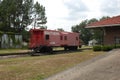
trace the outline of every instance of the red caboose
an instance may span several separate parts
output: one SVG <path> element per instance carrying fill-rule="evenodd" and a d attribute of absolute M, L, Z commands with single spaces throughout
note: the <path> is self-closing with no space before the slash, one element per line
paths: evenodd
<path fill-rule="evenodd" d="M 77 46 L 80 46 L 79 34 L 78 33 L 68 32 L 64 32 L 52 30 L 38 29 L 31 29 L 30 32 L 31 36 L 30 37 L 29 48 L 34 50 L 36 52 L 44 52 L 46 51 L 51 52 L 53 47 L 64 47 L 65 50 L 75 50 L 79 47 Z"/>

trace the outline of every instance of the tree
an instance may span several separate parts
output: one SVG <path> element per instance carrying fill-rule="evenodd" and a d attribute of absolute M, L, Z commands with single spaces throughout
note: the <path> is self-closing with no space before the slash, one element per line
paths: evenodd
<path fill-rule="evenodd" d="M 0 14 L 1 20 L 1 27 L 0 25 L 1 29 L 1 30 L 6 31 L 14 31 L 12 32 L 16 31 L 16 32 L 20 31 L 26 27 L 30 22 L 30 18 L 29 13 L 32 7 L 33 1 L 34 0 L 3 0 L 0 5 L 0 12 L 1 16 Z"/>
<path fill-rule="evenodd" d="M 17 32 L 19 31 L 20 32 L 26 28 L 24 27 L 26 27 L 32 23 L 33 22 L 32 15 L 34 15 L 33 11 L 34 12 L 38 14 L 36 15 L 40 14 L 43 15 L 39 18 L 41 18 L 42 25 L 44 22 L 44 24 L 48 21 L 46 20 L 47 18 L 45 16 L 45 7 L 44 7 L 41 5 L 39 5 L 38 1 L 35 5 L 34 3 L 33 5 L 33 0 L 2 0 L 0 4 L 0 30 L 4 31 L 4 32 L 8 31 Z M 38 6 L 40 8 L 35 8 L 35 6 L 36 4 L 40 6 Z"/>
<path fill-rule="evenodd" d="M 47 23 L 47 17 L 44 15 L 46 15 L 45 12 L 45 7 L 44 7 L 37 2 L 36 3 L 34 6 L 34 9 L 35 13 L 34 11 L 35 18 L 34 16 L 35 20 L 34 27 L 36 27 L 36 26 L 41 28 L 42 29 L 47 29 L 47 26 L 43 25 Z"/>
<path fill-rule="evenodd" d="M 9 30 L 9 21 L 10 17 L 9 19 L 10 15 L 10 8 L 9 10 L 10 5 L 11 2 L 6 0 L 3 0 L 0 4 L 0 19 L 1 17 L 0 22 L 0 30 L 5 30 L 5 31 Z M 8 5 L 9 7 L 7 7 Z M 5 26 L 7 27 L 4 27 Z"/>
<path fill-rule="evenodd" d="M 101 18 L 100 19 L 99 21 L 110 18 L 109 16 L 104 16 Z"/>
<path fill-rule="evenodd" d="M 72 32 L 76 32 L 79 33 L 80 29 L 79 30 L 79 25 L 76 25 L 72 26 L 71 30 L 72 28 Z"/>
<path fill-rule="evenodd" d="M 93 35 L 93 34 L 92 30 L 85 28 L 87 25 L 93 22 L 99 21 L 97 19 L 93 18 L 94 19 L 86 20 L 82 21 L 79 25 L 76 25 L 72 27 L 72 31 L 75 32 L 76 32 L 80 33 L 80 37 L 83 42 L 87 45 L 89 40 L 91 40 Z"/>
<path fill-rule="evenodd" d="M 64 29 L 62 28 L 58 28 L 57 31 L 64 31 Z"/>
<path fill-rule="evenodd" d="M 98 44 L 102 44 L 103 40 L 103 30 L 100 28 L 96 28 L 98 29 L 92 29 L 92 34 L 93 32 L 92 36 L 92 39 L 94 39 L 98 41 Z M 100 18 L 99 21 L 110 18 L 109 16 L 104 16 Z M 90 22 L 94 22 L 92 19 Z M 96 21 L 98 21 L 97 19 Z"/>
<path fill-rule="evenodd" d="M 98 20 L 95 18 L 89 19 L 91 20 L 86 20 L 82 21 L 79 25 L 72 26 L 72 30 L 73 32 L 77 32 L 80 33 L 80 37 L 82 41 L 86 44 L 88 44 L 88 41 L 92 39 L 96 39 L 100 45 L 102 41 L 103 31 L 100 29 L 88 29 L 84 27 L 87 26 L 87 25 L 98 21 L 101 20 L 109 18 L 108 16 L 104 16 Z"/>
<path fill-rule="evenodd" d="M 85 20 L 83 21 L 78 25 L 72 27 L 72 31 L 75 32 L 76 32 L 80 33 L 80 37 L 82 41 L 86 44 L 88 44 L 88 42 L 91 38 L 92 34 L 89 29 L 86 29 L 85 26 L 87 26 L 88 22 L 88 20 Z"/>
<path fill-rule="evenodd" d="M 93 18 L 89 20 L 88 21 L 87 25 L 98 21 L 96 18 Z"/>
<path fill-rule="evenodd" d="M 35 16 L 33 16 L 36 12 L 37 14 L 38 15 L 39 13 L 39 16 L 36 16 L 37 20 L 38 19 L 37 17 L 41 16 L 41 20 L 43 24 L 44 22 L 44 25 L 47 21 L 47 18 L 45 16 L 45 7 L 41 5 L 37 2 L 36 4 L 33 4 L 33 0 L 2 0 L 0 3 L 0 31 L 6 32 L 10 32 L 19 33 L 23 35 L 23 39 L 24 41 L 28 41 L 29 37 L 28 39 L 29 35 L 29 32 L 25 30 L 27 26 L 31 24 L 34 20 Z M 41 25 L 41 28 L 46 28 L 47 30 L 47 26 L 45 26 Z M 39 8 L 35 8 L 35 6 L 37 3 Z"/>
<path fill-rule="evenodd" d="M 88 29 L 90 30 L 92 35 L 91 38 L 92 39 L 94 39 L 98 41 L 99 42 L 101 42 L 101 39 L 102 35 L 101 37 L 102 33 L 100 29 Z M 89 20 L 88 23 L 89 24 L 99 21 L 95 18 L 93 18 Z"/>

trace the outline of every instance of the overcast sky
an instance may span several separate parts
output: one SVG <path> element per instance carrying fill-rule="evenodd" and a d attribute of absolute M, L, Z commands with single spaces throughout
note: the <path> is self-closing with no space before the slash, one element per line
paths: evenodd
<path fill-rule="evenodd" d="M 71 31 L 71 26 L 78 24 L 83 20 L 87 19 L 96 18 L 98 19 L 102 17 L 103 16 L 115 16 L 120 15 L 120 0 L 34 0 L 37 1 L 44 6 L 45 6 L 46 10 L 47 22 L 48 20 L 47 25 L 48 29 L 52 29 L 53 30 L 58 28 L 62 28 L 66 31 Z"/>

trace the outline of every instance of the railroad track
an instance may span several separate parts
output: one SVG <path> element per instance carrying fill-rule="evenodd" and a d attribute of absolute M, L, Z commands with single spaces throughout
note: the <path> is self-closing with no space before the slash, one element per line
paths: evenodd
<path fill-rule="evenodd" d="M 87 48 L 85 49 L 79 49 L 75 51 L 69 50 L 66 51 L 62 50 L 56 50 L 52 52 L 54 53 L 39 53 L 29 52 L 15 53 L 10 53 L 4 54 L 0 54 L 0 59 L 13 58 L 21 57 L 32 56 L 40 56 L 49 55 L 62 54 L 70 53 L 77 52 L 88 49 L 92 49 L 91 48 Z"/>
<path fill-rule="evenodd" d="M 29 52 L 24 52 L 20 53 L 10 53 L 4 54 L 0 54 L 0 59 L 13 58 L 22 57 L 30 55 L 29 54 Z"/>

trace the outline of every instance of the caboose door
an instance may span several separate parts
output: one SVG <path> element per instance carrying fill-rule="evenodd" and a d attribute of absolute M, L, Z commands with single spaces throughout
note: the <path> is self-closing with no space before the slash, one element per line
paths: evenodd
<path fill-rule="evenodd" d="M 42 45 L 43 45 L 43 40 L 44 42 L 43 37 L 43 31 L 35 31 L 34 34 L 34 40 L 36 47 L 38 47 Z"/>

